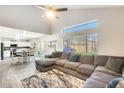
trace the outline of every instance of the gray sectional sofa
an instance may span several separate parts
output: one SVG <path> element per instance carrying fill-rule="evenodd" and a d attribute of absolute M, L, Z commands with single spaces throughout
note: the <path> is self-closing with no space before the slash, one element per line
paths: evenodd
<path fill-rule="evenodd" d="M 82 86 L 82 87 L 87 88 L 105 88 L 109 81 L 110 82 L 112 79 L 120 77 L 123 75 L 124 75 L 124 70 L 122 71 L 120 72 L 122 73 L 117 73 L 111 70 L 106 68 L 105 65 L 108 60 L 109 56 L 99 55 L 84 55 L 80 56 L 79 60 L 76 62 L 70 62 L 69 59 L 70 53 L 63 53 L 61 58 L 56 58 L 52 59 L 51 63 L 49 66 L 50 60 L 47 62 L 43 62 L 43 60 L 37 60 L 35 61 L 36 65 L 36 69 L 40 71 L 45 71 L 52 69 L 53 69 L 53 68 L 64 72 L 72 75 L 79 78 L 84 80 L 86 81 Z M 43 65 L 43 64 L 47 64 L 48 65 Z M 48 68 L 45 70 L 44 69 L 44 68 Z"/>

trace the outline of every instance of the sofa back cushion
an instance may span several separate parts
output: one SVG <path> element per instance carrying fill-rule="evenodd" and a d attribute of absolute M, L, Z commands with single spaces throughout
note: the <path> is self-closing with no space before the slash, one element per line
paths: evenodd
<path fill-rule="evenodd" d="M 80 58 L 80 62 L 84 64 L 92 64 L 93 66 L 94 62 L 94 56 L 92 55 L 82 55 Z"/>
<path fill-rule="evenodd" d="M 62 56 L 62 52 L 56 51 L 57 52 L 52 52 L 52 58 L 60 58 Z"/>
<path fill-rule="evenodd" d="M 120 73 L 122 72 L 122 69 L 124 65 L 124 58 L 118 57 L 109 57 L 109 58 L 105 66 L 107 68 L 115 72 Z"/>
<path fill-rule="evenodd" d="M 124 77 L 124 67 L 123 65 L 122 72 L 122 77 Z"/>
<path fill-rule="evenodd" d="M 60 58 L 68 60 L 70 55 L 70 53 L 67 53 L 63 52 L 61 57 Z"/>
<path fill-rule="evenodd" d="M 74 62 L 79 62 L 80 55 L 81 54 L 71 53 L 69 57 L 69 61 Z"/>
<path fill-rule="evenodd" d="M 109 56 L 99 55 L 95 55 L 94 58 L 94 65 L 99 66 L 103 66 L 107 63 Z"/>
<path fill-rule="evenodd" d="M 62 56 L 60 58 L 64 59 L 65 55 L 64 51 L 63 53 L 62 51 Z"/>

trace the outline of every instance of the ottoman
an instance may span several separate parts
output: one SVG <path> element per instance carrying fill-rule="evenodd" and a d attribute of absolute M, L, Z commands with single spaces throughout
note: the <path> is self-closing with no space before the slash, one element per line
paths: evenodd
<path fill-rule="evenodd" d="M 55 59 L 44 59 L 40 60 L 36 60 L 35 62 L 35 66 L 38 71 L 45 72 L 54 68 Z"/>

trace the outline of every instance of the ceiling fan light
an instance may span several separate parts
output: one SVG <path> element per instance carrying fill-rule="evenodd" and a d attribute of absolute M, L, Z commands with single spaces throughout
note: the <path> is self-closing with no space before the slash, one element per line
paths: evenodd
<path fill-rule="evenodd" d="M 49 12 L 48 10 L 46 14 L 47 16 L 47 17 L 51 18 L 55 17 L 55 12 L 51 10 Z"/>

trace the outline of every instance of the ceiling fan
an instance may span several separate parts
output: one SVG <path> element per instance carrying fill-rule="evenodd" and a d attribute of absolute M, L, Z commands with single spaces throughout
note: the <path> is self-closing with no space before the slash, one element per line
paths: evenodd
<path fill-rule="evenodd" d="M 48 17 L 53 17 L 54 16 L 58 19 L 59 18 L 56 14 L 56 12 L 60 12 L 67 11 L 69 9 L 67 8 L 54 8 L 56 7 L 49 5 L 51 6 L 38 5 L 36 5 L 36 7 L 45 11 L 46 13 L 40 17 L 50 16 Z"/>

